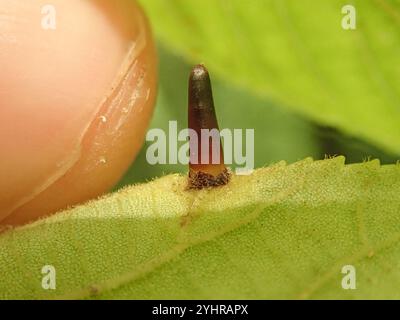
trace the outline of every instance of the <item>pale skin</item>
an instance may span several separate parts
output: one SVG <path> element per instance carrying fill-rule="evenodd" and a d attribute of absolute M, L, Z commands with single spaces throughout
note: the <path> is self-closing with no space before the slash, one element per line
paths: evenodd
<path fill-rule="evenodd" d="M 152 113 L 156 92 L 156 64 L 155 49 L 146 18 L 133 0 L 51 0 L 56 13 L 56 30 L 44 30 L 41 22 L 46 15 L 40 9 L 49 2 L 40 0 L 3 0 L 0 10 L 0 226 L 25 224 L 36 219 L 88 200 L 107 192 L 120 178 L 132 162 L 141 147 Z"/>

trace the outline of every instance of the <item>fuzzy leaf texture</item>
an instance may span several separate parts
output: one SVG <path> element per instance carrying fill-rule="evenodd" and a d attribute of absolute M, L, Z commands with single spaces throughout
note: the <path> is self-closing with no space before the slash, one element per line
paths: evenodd
<path fill-rule="evenodd" d="M 218 75 L 225 81 L 239 85 L 309 118 L 318 123 L 338 128 L 344 132 L 365 140 L 394 154 L 400 154 L 400 83 L 398 79 L 400 68 L 398 61 L 400 54 L 400 2 L 396 0 L 355 0 L 348 2 L 337 0 L 254 0 L 250 1 L 236 0 L 225 1 L 221 0 L 141 0 L 142 4 L 149 15 L 158 38 L 176 53 L 182 54 L 193 63 L 204 62 L 214 75 Z M 341 25 L 343 16 L 342 7 L 347 4 L 353 4 L 356 10 L 356 30 L 344 30 Z"/>
<path fill-rule="evenodd" d="M 229 185 L 212 190 L 186 191 L 187 178 L 179 175 L 166 176 L 146 184 L 128 187 L 117 193 L 24 227 L 9 231 L 0 236 L 0 298 L 131 298 L 135 299 L 164 298 L 198 299 L 203 298 L 294 298 L 399 298 L 400 262 L 400 165 L 381 165 L 376 161 L 353 165 L 344 165 L 344 157 L 333 159 L 318 161 L 307 159 L 288 166 L 282 162 L 256 171 L 250 176 L 235 176 Z M 41 286 L 43 265 L 52 265 L 57 269 L 57 290 L 43 290 Z M 342 290 L 342 266 L 353 264 L 357 272 L 357 290 Z"/>

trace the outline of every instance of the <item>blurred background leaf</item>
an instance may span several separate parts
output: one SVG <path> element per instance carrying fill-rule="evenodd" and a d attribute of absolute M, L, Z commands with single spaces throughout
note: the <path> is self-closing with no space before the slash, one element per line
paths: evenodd
<path fill-rule="evenodd" d="M 193 64 L 205 63 L 210 70 L 213 83 L 216 108 L 221 128 L 255 128 L 255 166 L 260 167 L 283 159 L 290 163 L 308 156 L 318 159 L 333 155 L 345 155 L 347 163 L 359 162 L 372 158 L 379 158 L 382 163 L 395 163 L 400 154 L 400 86 L 398 81 L 400 48 L 400 2 L 391 0 L 350 1 L 286 0 L 254 0 L 250 1 L 230 0 L 141 0 L 142 4 L 149 16 L 159 47 L 160 75 L 158 100 L 151 128 L 160 128 L 168 131 L 169 120 L 177 120 L 179 129 L 187 127 L 187 78 Z M 188 169 L 183 165 L 150 165 L 146 160 L 147 142 L 135 162 L 116 188 L 136 182 L 141 182 L 173 172 L 184 172 Z M 341 10 L 344 4 L 353 4 L 357 11 L 357 29 L 348 31 L 341 28 L 342 15 Z"/>
<path fill-rule="evenodd" d="M 298 112 L 319 123 L 337 128 L 341 131 L 363 139 L 393 154 L 400 154 L 400 84 L 398 80 L 400 72 L 400 2 L 393 0 L 324 1 L 316 0 L 254 0 L 250 1 L 234 0 L 142 0 L 142 4 L 149 15 L 156 34 L 163 44 L 176 53 L 183 54 L 190 63 L 203 62 L 227 83 L 234 83 L 275 102 L 265 104 L 265 111 L 259 114 L 267 118 L 272 107 L 277 105 Z M 341 26 L 342 15 L 341 10 L 345 4 L 353 4 L 357 10 L 357 30 L 344 30 Z"/>
<path fill-rule="evenodd" d="M 291 163 L 309 156 L 318 157 L 319 143 L 315 137 L 313 125 L 307 121 L 293 115 L 287 111 L 276 107 L 272 103 L 256 97 L 217 79 L 212 79 L 214 97 L 220 128 L 255 128 L 255 166 L 260 167 L 284 159 Z M 178 130 L 184 129 L 187 125 L 187 89 L 188 77 L 192 66 L 184 62 L 182 58 L 173 55 L 162 47 L 159 48 L 160 68 L 159 97 L 151 128 L 160 128 L 168 132 L 169 121 L 178 121 Z M 147 142 L 133 166 L 120 184 L 124 185 L 131 182 L 142 181 L 173 172 L 187 172 L 187 166 L 178 164 L 157 165 L 153 166 L 146 162 L 146 148 L 153 142 Z"/>
<path fill-rule="evenodd" d="M 317 159 L 322 159 L 327 155 L 334 155 L 345 154 L 348 162 L 360 162 L 369 157 L 381 159 L 382 163 L 394 163 L 396 158 L 360 140 L 338 133 L 335 129 L 322 127 L 296 114 L 292 114 L 285 108 L 281 108 L 267 99 L 258 97 L 223 80 L 211 74 L 212 78 L 216 109 L 221 128 L 255 128 L 255 166 L 259 167 L 284 160 L 290 163 L 311 156 Z M 179 130 L 187 127 L 187 88 L 188 76 L 192 66 L 184 60 L 182 56 L 176 55 L 160 44 L 159 49 L 160 71 L 158 101 L 150 128 L 160 128 L 167 131 L 169 121 L 174 120 L 178 121 Z M 150 165 L 146 160 L 146 151 L 150 143 L 146 143 L 132 166 L 116 188 L 136 182 L 143 182 L 170 173 L 187 171 L 187 166 L 170 164 L 164 165 Z"/>

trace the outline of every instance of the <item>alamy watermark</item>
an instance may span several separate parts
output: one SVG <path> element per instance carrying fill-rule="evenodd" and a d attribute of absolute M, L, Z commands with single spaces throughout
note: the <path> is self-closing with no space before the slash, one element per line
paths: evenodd
<path fill-rule="evenodd" d="M 222 145 L 224 153 L 224 163 L 228 165 L 236 165 L 236 174 L 250 174 L 254 169 L 254 129 L 224 129 L 220 130 L 214 129 L 202 129 L 199 137 L 196 131 L 192 129 L 184 129 L 178 132 L 178 126 L 177 121 L 169 121 L 168 133 L 161 129 L 157 128 L 149 130 L 146 136 L 146 141 L 153 143 L 147 148 L 146 154 L 146 158 L 149 164 L 153 165 L 160 164 L 182 164 L 187 165 L 189 162 L 195 164 L 209 164 L 211 155 L 211 163 L 219 163 L 221 148 L 221 137 L 223 142 Z M 179 142 L 184 143 L 178 148 Z M 245 136 L 245 144 L 242 142 Z"/>
<path fill-rule="evenodd" d="M 355 30 L 356 28 L 356 8 L 352 5 L 347 5 L 343 6 L 341 11 L 344 16 L 343 17 L 341 23 L 342 28 L 345 30 Z"/>
<path fill-rule="evenodd" d="M 47 30 L 56 30 L 57 27 L 56 10 L 55 6 L 48 4 L 43 6 L 42 5 L 41 12 L 42 16 L 41 21 L 41 25 L 42 29 Z"/>
<path fill-rule="evenodd" d="M 56 270 L 54 266 L 50 265 L 46 265 L 44 266 L 43 266 L 41 271 L 42 275 L 43 275 L 41 284 L 43 289 L 46 290 L 55 290 L 56 288 Z"/>
<path fill-rule="evenodd" d="M 342 278 L 341 284 L 342 288 L 346 290 L 353 289 L 351 290 L 355 290 L 356 288 L 356 270 L 354 266 L 352 265 L 346 265 L 342 267 L 341 273 L 346 275 Z"/>

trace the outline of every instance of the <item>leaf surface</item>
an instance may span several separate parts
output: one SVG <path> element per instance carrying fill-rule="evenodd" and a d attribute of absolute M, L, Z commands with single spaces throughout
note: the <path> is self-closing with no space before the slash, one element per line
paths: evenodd
<path fill-rule="evenodd" d="M 235 176 L 227 186 L 212 190 L 186 191 L 187 178 L 179 175 L 170 175 L 146 184 L 128 187 L 119 192 L 21 228 L 5 232 L 0 237 L 0 298 L 132 298 L 136 299 L 165 298 L 199 299 L 206 298 L 399 298 L 400 263 L 400 167 L 396 165 L 381 166 L 377 161 L 345 166 L 343 157 L 326 160 L 314 162 L 308 159 L 289 165 L 282 163 L 258 170 L 248 176 Z M 357 290 L 343 290 L 341 286 L 343 265 L 353 265 L 357 271 Z M 57 289 L 46 291 L 41 286 L 43 265 L 53 265 L 56 269 Z"/>

